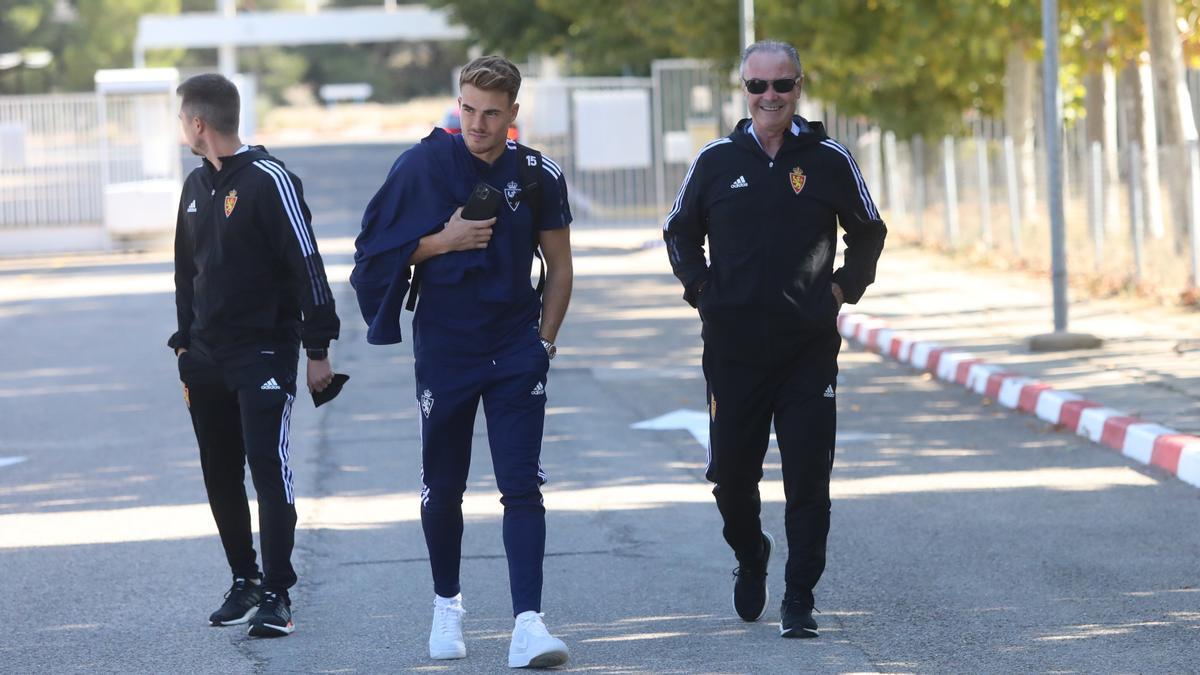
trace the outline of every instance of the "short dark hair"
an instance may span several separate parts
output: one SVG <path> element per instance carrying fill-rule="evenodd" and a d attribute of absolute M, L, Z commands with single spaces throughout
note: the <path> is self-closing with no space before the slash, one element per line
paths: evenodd
<path fill-rule="evenodd" d="M 221 134 L 232 135 L 238 132 L 240 117 L 240 96 L 236 86 L 224 76 L 214 73 L 207 73 L 191 77 L 178 86 L 176 93 L 182 98 L 181 107 L 189 115 L 200 119 Z"/>
<path fill-rule="evenodd" d="M 760 40 L 748 46 L 743 53 L 739 71 L 744 78 L 746 61 L 755 53 L 766 52 L 778 53 L 787 57 L 795 68 L 797 80 L 803 78 L 803 70 L 797 50 L 790 43 L 774 40 Z"/>
<path fill-rule="evenodd" d="M 510 103 L 515 102 L 521 83 L 522 78 L 519 69 L 510 61 L 502 56 L 494 55 L 489 55 L 474 59 L 464 67 L 460 73 L 459 82 L 460 88 L 467 83 L 485 91 L 502 91 L 508 94 Z"/>

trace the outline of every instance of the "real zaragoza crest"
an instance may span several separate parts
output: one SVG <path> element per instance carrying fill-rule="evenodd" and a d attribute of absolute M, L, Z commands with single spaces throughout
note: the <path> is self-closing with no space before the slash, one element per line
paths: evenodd
<path fill-rule="evenodd" d="M 225 198 L 224 201 L 224 211 L 227 218 L 231 215 L 236 205 L 238 198 L 237 190 L 231 190 Z"/>
<path fill-rule="evenodd" d="M 522 190 L 518 183 L 514 181 L 511 181 L 507 183 L 504 193 L 507 203 L 512 211 L 516 211 L 519 205 Z"/>
<path fill-rule="evenodd" d="M 800 167 L 794 167 L 789 174 L 789 178 L 790 184 L 795 194 L 799 194 L 804 188 L 806 181 L 806 176 Z"/>

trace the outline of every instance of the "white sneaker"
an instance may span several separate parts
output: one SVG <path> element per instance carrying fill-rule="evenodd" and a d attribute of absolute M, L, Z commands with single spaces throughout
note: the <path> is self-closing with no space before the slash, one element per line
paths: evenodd
<path fill-rule="evenodd" d="M 531 611 L 527 611 L 517 615 L 510 645 L 508 661 L 510 668 L 548 668 L 565 664 L 568 659 L 568 648 L 562 641 L 550 635 L 542 620 L 543 614 Z"/>
<path fill-rule="evenodd" d="M 428 645 L 430 658 L 438 660 L 466 658 L 466 649 L 462 631 L 462 618 L 465 612 L 462 606 L 462 596 L 459 594 L 452 598 L 445 598 L 435 595 L 434 613 Z"/>

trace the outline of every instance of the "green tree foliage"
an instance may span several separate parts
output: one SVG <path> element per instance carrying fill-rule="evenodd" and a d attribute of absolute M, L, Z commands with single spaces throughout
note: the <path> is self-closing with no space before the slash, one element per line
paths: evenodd
<path fill-rule="evenodd" d="M 976 110 L 985 115 L 999 115 L 1004 98 L 1004 54 L 1013 43 L 1024 47 L 1031 59 L 1041 59 L 1041 1 L 1034 0 L 756 0 L 757 36 L 786 40 L 796 45 L 804 62 L 811 94 L 838 106 L 841 112 L 868 116 L 903 135 L 935 135 L 956 130 L 965 111 Z M 664 0 L 655 3 L 621 0 L 600 3 L 587 0 L 434 0 L 473 32 L 485 49 L 521 58 L 530 53 L 566 54 L 576 74 L 646 73 L 654 58 L 687 57 L 710 58 L 725 66 L 737 63 L 737 0 Z M 1060 0 L 1061 62 L 1067 106 L 1078 105 L 1080 78 L 1104 59 L 1119 65 L 1146 48 L 1140 0 Z M 1200 0 L 1179 0 L 1181 22 L 1194 67 L 1200 64 Z"/>
<path fill-rule="evenodd" d="M 0 54 L 13 52 L 24 53 L 34 50 L 45 49 L 49 45 L 61 42 L 62 24 L 55 19 L 54 0 L 27 0 L 19 2 L 11 0 L 0 0 Z M 0 71 L 0 94 L 28 93 L 32 91 L 44 90 L 53 79 L 59 64 L 52 62 L 49 67 L 35 74 L 20 66 Z"/>
<path fill-rule="evenodd" d="M 0 3 L 0 53 L 15 51 L 32 46 L 40 46 L 47 38 L 47 34 L 52 31 L 54 0 L 28 0 L 21 2 L 5 0 Z"/>
<path fill-rule="evenodd" d="M 144 14 L 172 14 L 180 11 L 180 0 L 75 0 L 77 18 L 70 29 L 70 38 L 61 52 L 62 69 L 60 83 L 70 90 L 84 91 L 92 88 L 96 69 L 133 67 L 133 46 L 138 18 Z M 178 52 L 148 55 L 148 65 L 172 65 L 179 56 Z"/>

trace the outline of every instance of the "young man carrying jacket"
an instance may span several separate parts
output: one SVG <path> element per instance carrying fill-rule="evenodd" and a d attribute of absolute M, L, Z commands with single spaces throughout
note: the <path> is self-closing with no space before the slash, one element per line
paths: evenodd
<path fill-rule="evenodd" d="M 458 659 L 467 656 L 462 631 L 463 607 L 459 572 L 463 525 L 462 502 L 469 470 L 474 422 L 480 401 L 484 407 L 493 464 L 504 510 L 502 527 L 515 623 L 508 655 L 509 667 L 551 667 L 567 662 L 567 646 L 547 631 L 541 615 L 545 522 L 540 486 L 547 480 L 540 463 L 548 368 L 557 350 L 554 342 L 568 306 L 573 278 L 569 233 L 571 218 L 563 172 L 549 159 L 506 138 L 518 110 L 519 70 L 505 58 L 489 55 L 470 62 L 460 73 L 462 134 L 452 136 L 439 129 L 397 159 L 383 185 L 367 207 L 357 245 L 352 279 L 373 345 L 400 342 L 399 316 L 406 293 L 418 293 L 413 321 L 416 380 L 415 401 L 422 430 L 421 516 L 436 594 L 428 647 L 432 659 Z M 494 188 L 496 215 L 482 220 L 464 220 L 463 207 L 481 182 Z M 541 298 L 529 282 L 535 248 L 540 248 L 545 260 L 545 292 Z M 408 282 L 411 265 L 417 266 L 412 290 Z"/>
<path fill-rule="evenodd" d="M 847 149 L 827 136 L 822 125 L 795 115 L 803 77 L 796 49 L 784 42 L 762 41 L 747 47 L 740 65 L 751 119 L 741 121 L 729 136 L 705 145 L 691 167 L 663 227 L 672 270 L 685 287 L 684 299 L 700 311 L 711 437 L 707 475 L 724 522 L 723 534 L 738 560 L 733 597 L 735 612 L 747 622 L 761 619 L 769 601 L 766 576 L 775 541 L 761 526 L 759 488 L 772 420 L 777 434 L 786 500 L 785 521 L 788 549 L 780 628 L 783 637 L 816 637 L 813 590 L 823 572 L 830 517 L 829 481 L 835 452 L 837 361 L 841 340 L 835 321 L 842 302 L 856 303 L 873 280 L 886 231 L 858 168 Z M 837 223 L 846 231 L 844 267 L 833 269 Z M 705 261 L 704 246 L 707 237 L 711 265 Z"/>
<path fill-rule="evenodd" d="M 327 352 L 340 327 L 299 179 L 261 147 L 244 146 L 238 135 L 240 101 L 236 86 L 218 74 L 195 75 L 179 86 L 181 127 L 190 149 L 204 160 L 185 180 L 177 218 L 175 246 L 175 280 L 178 329 L 167 342 L 176 354 L 185 397 L 199 445 L 205 488 L 234 580 L 222 606 L 209 617 L 212 626 L 250 623 L 248 634 L 261 637 L 285 636 L 294 630 L 288 590 L 297 580 L 291 561 L 297 515 L 292 473 L 289 467 L 289 423 L 296 390 L 298 352 L 302 343 L 307 352 L 307 389 L 322 392 L 334 376 Z M 253 545 L 249 507 L 244 482 L 244 467 L 248 462 L 257 495 L 264 574 L 260 574 Z"/>

